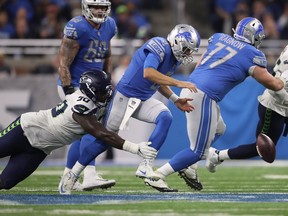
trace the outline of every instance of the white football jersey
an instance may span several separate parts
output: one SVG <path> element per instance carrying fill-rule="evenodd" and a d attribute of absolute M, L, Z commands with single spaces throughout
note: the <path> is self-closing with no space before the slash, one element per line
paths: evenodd
<path fill-rule="evenodd" d="M 26 113 L 21 115 L 21 125 L 24 132 L 29 141 L 32 146 L 41 150 L 48 154 L 53 150 L 69 144 L 74 141 L 82 137 L 85 133 L 82 127 L 74 120 L 72 116 L 73 112 L 85 115 L 89 115 L 94 114 L 98 115 L 104 110 L 93 104 L 95 103 L 91 100 L 79 90 L 70 95 L 67 95 L 66 100 L 60 103 L 55 107 L 51 109 L 47 110 L 41 110 L 38 112 L 32 112 Z"/>
<path fill-rule="evenodd" d="M 288 117 L 288 101 L 279 100 L 279 99 L 270 94 L 270 90 L 266 89 L 262 95 L 258 96 L 258 101 L 264 106 L 272 110 L 285 117 Z M 283 75 L 287 76 L 288 74 L 288 70 L 282 73 L 276 72 L 276 77 L 282 76 Z M 288 88 L 287 83 L 284 87 L 284 88 L 288 93 Z"/>

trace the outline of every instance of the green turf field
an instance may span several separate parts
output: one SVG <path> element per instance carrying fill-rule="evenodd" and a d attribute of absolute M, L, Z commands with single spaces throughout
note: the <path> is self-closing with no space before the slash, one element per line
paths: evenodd
<path fill-rule="evenodd" d="M 58 195 L 57 188 L 60 176 L 62 173 L 62 168 L 50 167 L 41 167 L 30 177 L 9 191 L 0 191 L 0 215 L 69 215 L 99 215 L 104 216 L 108 215 L 123 216 L 135 215 L 164 216 L 193 215 L 200 216 L 259 215 L 265 215 L 269 216 L 276 215 L 288 215 L 288 167 L 220 167 L 217 172 L 213 174 L 208 172 L 204 167 L 200 167 L 198 173 L 205 188 L 200 192 L 193 191 L 187 187 L 182 179 L 175 174 L 167 178 L 167 181 L 171 187 L 179 189 L 179 193 L 160 193 L 144 185 L 143 180 L 136 178 L 134 174 L 136 167 L 105 167 L 97 168 L 102 173 L 104 177 L 115 179 L 117 183 L 114 187 L 107 190 L 95 190 L 91 192 L 76 192 L 75 195 L 62 196 Z"/>

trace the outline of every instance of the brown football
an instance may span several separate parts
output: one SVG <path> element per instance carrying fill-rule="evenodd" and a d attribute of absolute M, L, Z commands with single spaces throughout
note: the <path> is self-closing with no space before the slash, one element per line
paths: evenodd
<path fill-rule="evenodd" d="M 257 151 L 260 157 L 265 161 L 269 163 L 271 163 L 275 160 L 276 154 L 276 150 L 274 142 L 272 141 L 270 137 L 262 133 L 260 133 L 258 137 L 257 136 L 256 147 Z"/>

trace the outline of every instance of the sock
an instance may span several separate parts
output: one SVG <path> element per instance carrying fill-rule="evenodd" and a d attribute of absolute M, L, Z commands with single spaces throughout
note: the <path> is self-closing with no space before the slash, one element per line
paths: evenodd
<path fill-rule="evenodd" d="M 228 148 L 227 150 L 223 150 L 219 151 L 219 159 L 220 161 L 225 160 L 229 160 L 230 158 L 228 154 Z"/>
<path fill-rule="evenodd" d="M 76 176 L 79 176 L 85 167 L 86 166 L 81 165 L 78 161 L 76 163 L 71 170 Z"/>
<path fill-rule="evenodd" d="M 84 179 L 86 175 L 87 178 L 88 176 L 92 176 L 96 175 L 96 170 L 94 165 L 92 166 L 93 165 L 89 165 L 85 167 L 84 172 Z"/>
<path fill-rule="evenodd" d="M 63 174 L 64 175 L 70 171 L 71 169 L 67 167 L 65 167 Z"/>
<path fill-rule="evenodd" d="M 159 176 L 161 179 L 165 179 L 166 176 L 170 175 L 175 172 L 169 163 L 167 163 L 165 164 L 156 170 L 156 172 Z"/>

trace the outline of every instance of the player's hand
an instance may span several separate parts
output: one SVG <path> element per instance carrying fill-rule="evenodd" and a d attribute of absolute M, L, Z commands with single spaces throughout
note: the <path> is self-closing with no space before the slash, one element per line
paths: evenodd
<path fill-rule="evenodd" d="M 63 86 L 63 90 L 65 94 L 65 95 L 69 95 L 75 92 L 77 90 L 71 85 L 67 86 Z"/>
<path fill-rule="evenodd" d="M 182 88 L 188 88 L 191 92 L 195 92 L 195 93 L 197 92 L 197 88 L 196 85 L 190 82 L 183 81 L 179 81 L 179 85 L 178 83 L 177 87 Z"/>
<path fill-rule="evenodd" d="M 137 154 L 143 158 L 146 159 L 152 159 L 156 158 L 157 154 L 157 150 L 152 147 L 148 146 L 152 143 L 150 142 L 142 142 L 138 144 L 139 146 L 139 148 Z"/>
<path fill-rule="evenodd" d="M 189 103 L 188 102 L 188 101 L 192 101 L 194 99 L 188 98 L 180 98 L 176 101 L 175 102 L 175 106 L 176 104 L 177 108 L 181 110 L 181 111 L 188 112 L 188 113 L 194 110 L 195 109 L 194 106 L 193 106 Z"/>

